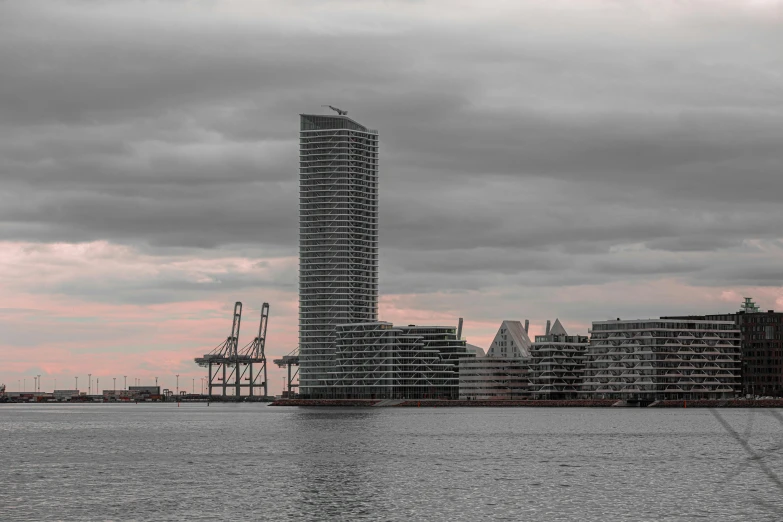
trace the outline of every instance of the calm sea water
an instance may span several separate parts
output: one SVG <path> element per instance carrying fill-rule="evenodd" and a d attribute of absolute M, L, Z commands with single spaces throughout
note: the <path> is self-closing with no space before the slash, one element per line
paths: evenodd
<path fill-rule="evenodd" d="M 783 475 L 783 426 L 768 411 L 722 410 L 718 412 L 757 455 L 751 459 L 742 445 L 708 410 L 566 409 L 325 409 L 283 408 L 254 404 L 155 404 L 97 405 L 0 405 L 0 520 L 210 520 L 323 519 L 416 520 L 729 520 L 744 521 L 783 520 L 783 493 L 774 478 Z"/>

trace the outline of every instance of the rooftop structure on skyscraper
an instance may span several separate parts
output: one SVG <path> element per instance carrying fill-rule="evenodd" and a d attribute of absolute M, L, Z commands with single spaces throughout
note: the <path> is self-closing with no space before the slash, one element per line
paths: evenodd
<path fill-rule="evenodd" d="M 740 308 L 740 312 L 749 313 L 760 313 L 760 307 L 754 303 L 750 297 L 745 297 L 743 302 Z"/>

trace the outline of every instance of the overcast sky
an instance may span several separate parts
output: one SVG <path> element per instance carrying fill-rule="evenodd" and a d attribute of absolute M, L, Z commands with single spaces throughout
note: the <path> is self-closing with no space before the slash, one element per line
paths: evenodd
<path fill-rule="evenodd" d="M 245 302 L 242 342 L 250 342 L 262 301 L 272 304 L 267 353 L 278 356 L 295 348 L 297 336 L 298 113 L 322 111 L 322 103 L 340 107 L 380 136 L 380 319 L 396 322 L 454 324 L 462 315 L 469 342 L 487 347 L 502 319 L 531 319 L 532 334 L 543 330 L 546 319 L 559 317 L 569 332 L 585 334 L 591 320 L 734 311 L 745 294 L 765 308 L 783 307 L 783 211 L 783 2 L 702 0 L 396 1 L 0 1 L 0 380 L 15 391 L 19 380 L 42 374 L 45 389 L 73 387 L 74 376 L 99 375 L 101 389 L 110 388 L 110 378 L 124 375 L 173 387 L 175 372 L 188 389 L 203 374 L 191 361 L 229 335 L 232 302 Z M 281 372 L 270 378 L 273 392 L 280 392 Z"/>

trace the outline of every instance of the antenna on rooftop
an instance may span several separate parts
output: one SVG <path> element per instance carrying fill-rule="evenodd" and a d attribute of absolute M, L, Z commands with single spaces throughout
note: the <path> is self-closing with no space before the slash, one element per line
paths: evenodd
<path fill-rule="evenodd" d="M 347 111 L 340 109 L 330 105 L 320 105 L 323 107 L 327 107 L 333 110 L 338 113 L 338 115 L 344 116 L 342 115 L 347 115 Z"/>

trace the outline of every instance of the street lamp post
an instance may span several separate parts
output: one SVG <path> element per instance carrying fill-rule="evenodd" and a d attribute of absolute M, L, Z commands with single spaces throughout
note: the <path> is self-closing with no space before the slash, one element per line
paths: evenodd
<path fill-rule="evenodd" d="M 39 373 L 38 378 L 38 390 L 37 390 L 40 394 L 41 382 L 41 376 Z"/>
<path fill-rule="evenodd" d="M 91 373 L 88 373 L 88 395 L 91 395 Z"/>
<path fill-rule="evenodd" d="M 124 377 L 124 388 L 127 392 L 127 375 L 122 376 Z"/>
<path fill-rule="evenodd" d="M 179 374 L 176 374 L 176 391 L 177 401 L 179 396 L 178 382 Z"/>
<path fill-rule="evenodd" d="M 193 378 L 192 381 L 193 381 L 192 384 L 192 394 L 195 394 L 195 378 Z"/>
<path fill-rule="evenodd" d="M 75 376 L 75 388 L 78 392 L 78 376 Z"/>

